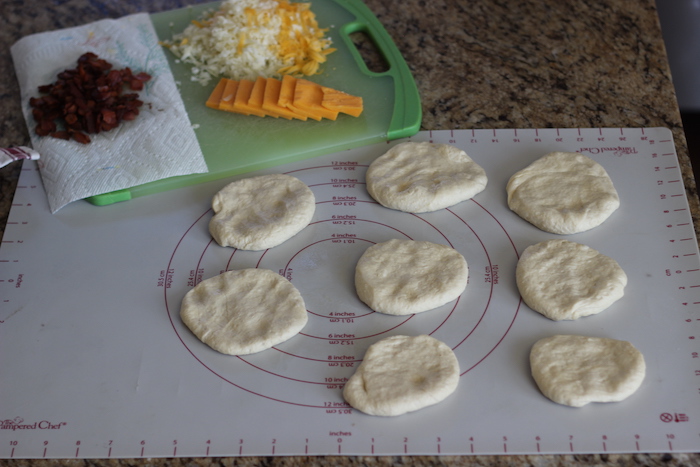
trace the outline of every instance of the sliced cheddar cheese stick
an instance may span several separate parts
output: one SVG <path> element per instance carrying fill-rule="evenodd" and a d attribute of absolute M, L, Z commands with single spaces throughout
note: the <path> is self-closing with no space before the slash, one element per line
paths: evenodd
<path fill-rule="evenodd" d="M 282 86 L 280 91 L 280 95 L 278 103 L 280 106 L 288 108 L 294 112 L 316 120 L 321 120 L 321 118 L 315 114 L 311 113 L 299 108 L 294 105 L 294 97 L 297 79 L 289 75 L 284 75 L 282 81 Z"/>
<path fill-rule="evenodd" d="M 304 120 L 311 118 L 318 121 L 325 119 L 336 120 L 340 112 L 357 118 L 363 111 L 363 98 L 324 86 L 305 79 L 299 79 L 286 74 L 282 79 L 258 77 L 254 82 L 246 79 L 238 81 L 222 78 L 206 101 L 206 107 L 247 115 L 268 116 Z"/>
<path fill-rule="evenodd" d="M 239 81 L 238 87 L 234 101 L 233 109 L 241 113 L 246 113 L 250 115 L 255 115 L 261 117 L 266 116 L 263 112 L 249 105 L 248 102 L 251 95 L 254 83 L 251 80 L 243 79 Z"/>
<path fill-rule="evenodd" d="M 326 108 L 357 117 L 363 112 L 363 102 L 362 97 L 353 95 L 327 87 L 322 87 L 323 93 L 323 99 L 321 105 Z"/>
<path fill-rule="evenodd" d="M 237 81 L 224 78 L 220 81 L 225 81 L 225 87 L 223 93 L 219 102 L 219 109 L 231 112 L 240 113 L 234 109 L 234 104 L 235 98 L 238 88 L 238 81 Z"/>
<path fill-rule="evenodd" d="M 213 109 L 219 109 L 219 104 L 223 95 L 224 91 L 226 87 L 226 81 L 221 79 L 210 96 L 206 102 L 206 106 Z"/>
<path fill-rule="evenodd" d="M 293 104 L 295 108 L 298 108 L 305 112 L 315 115 L 317 120 L 324 118 L 332 120 L 336 120 L 339 112 L 337 111 L 328 109 L 322 106 L 324 94 L 320 85 L 304 79 L 297 79 L 295 88 Z"/>
<path fill-rule="evenodd" d="M 277 113 L 282 117 L 290 119 L 292 118 L 305 121 L 308 117 L 294 112 L 286 107 L 279 106 L 279 99 L 282 82 L 274 78 L 267 78 L 262 107 L 264 111 Z"/>

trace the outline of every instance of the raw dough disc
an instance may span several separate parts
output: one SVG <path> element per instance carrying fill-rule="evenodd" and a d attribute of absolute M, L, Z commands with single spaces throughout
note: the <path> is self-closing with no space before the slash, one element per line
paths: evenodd
<path fill-rule="evenodd" d="M 554 239 L 532 245 L 525 249 L 518 262 L 516 269 L 516 283 L 522 297 L 526 304 L 534 310 L 553 320 L 573 320 L 603 311 L 623 296 L 627 280 L 626 274 L 616 261 L 587 246 L 562 239 Z"/>
<path fill-rule="evenodd" d="M 354 408 L 371 415 L 394 416 L 417 410 L 440 402 L 454 392 L 459 382 L 459 364 L 453 351 L 444 343 L 428 335 L 414 336 L 395 336 L 383 339 L 370 346 L 364 356 L 362 362 L 346 384 L 343 391 L 344 399 Z"/>
<path fill-rule="evenodd" d="M 202 281 L 187 293 L 182 302 L 180 316 L 185 325 L 203 342 L 221 353 L 232 355 L 245 355 L 261 351 L 283 342 L 294 336 L 303 328 L 307 321 L 307 314 L 304 302 L 299 292 L 289 281 L 273 271 L 262 269 L 245 269 L 225 272 L 217 276 Z"/>
<path fill-rule="evenodd" d="M 557 335 L 537 341 L 531 349 L 530 360 L 532 375 L 542 393 L 548 398 L 557 403 L 574 407 L 580 407 L 591 402 L 614 402 L 623 400 L 635 392 L 641 385 L 645 375 L 645 362 L 642 354 L 629 342 L 607 338 L 601 338 L 572 335 Z"/>
<path fill-rule="evenodd" d="M 209 224 L 209 229 L 212 236 L 221 246 L 228 246 L 245 250 L 261 250 L 277 246 L 295 235 L 306 227 L 311 220 L 315 211 L 315 197 L 309 187 L 295 177 L 283 174 L 272 174 L 242 179 L 228 184 L 213 197 L 212 206 L 215 213 Z"/>
<path fill-rule="evenodd" d="M 608 174 L 600 164 L 582 154 L 565 152 L 553 152 L 544 156 L 511 177 L 506 187 L 509 208 L 526 220 L 542 230 L 558 234 L 571 234 L 585 231 L 596 227 L 605 221 L 620 205 L 619 197 Z"/>
<path fill-rule="evenodd" d="M 394 315 L 404 315 L 422 312 L 439 307 L 457 298 L 466 288 L 468 276 L 468 267 L 465 258 L 458 252 L 450 247 L 426 241 L 420 241 L 392 239 L 386 242 L 375 244 L 365 251 L 356 265 L 355 276 L 355 285 L 359 298 L 372 309 L 379 312 Z"/>
<path fill-rule="evenodd" d="M 371 163 L 366 174 L 366 183 L 369 194 L 378 202 L 388 208 L 414 213 L 434 211 L 448 207 L 473 197 L 486 187 L 487 177 L 483 169 L 477 164 L 463 151 L 456 147 L 445 144 L 436 144 L 425 142 L 405 142 L 394 147 Z"/>

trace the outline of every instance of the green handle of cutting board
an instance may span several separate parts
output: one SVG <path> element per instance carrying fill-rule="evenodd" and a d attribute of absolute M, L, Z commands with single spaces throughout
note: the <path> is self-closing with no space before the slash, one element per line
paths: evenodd
<path fill-rule="evenodd" d="M 361 70 L 367 75 L 379 77 L 388 75 L 393 79 L 395 92 L 394 99 L 394 109 L 387 134 L 389 140 L 412 136 L 419 131 L 422 119 L 422 110 L 419 93 L 409 68 L 402 55 L 383 26 L 365 4 L 360 0 L 333 0 L 356 16 L 356 20 L 345 24 L 340 29 L 342 37 Z M 363 32 L 368 35 L 389 66 L 389 70 L 379 73 L 370 71 L 361 55 L 350 38 L 350 34 Z"/>

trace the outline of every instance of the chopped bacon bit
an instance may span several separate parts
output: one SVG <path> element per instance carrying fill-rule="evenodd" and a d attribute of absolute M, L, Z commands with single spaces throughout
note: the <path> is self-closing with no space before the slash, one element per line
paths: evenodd
<path fill-rule="evenodd" d="M 102 119 L 105 124 L 109 124 L 109 125 L 118 123 L 117 122 L 116 114 L 113 110 L 109 109 L 102 109 L 101 112 Z"/>
<path fill-rule="evenodd" d="M 62 130 L 64 131 L 57 131 L 50 134 L 49 136 L 60 139 L 69 140 L 70 138 L 70 134 L 68 131 Z"/>
<path fill-rule="evenodd" d="M 91 141 L 90 137 L 86 134 L 78 131 L 73 131 L 75 132 L 71 132 L 71 135 L 74 140 L 82 144 L 87 144 L 91 142 Z"/>
<path fill-rule="evenodd" d="M 113 70 L 113 65 L 88 51 L 79 58 L 77 68 L 65 70 L 57 75 L 58 79 L 55 83 L 38 87 L 39 92 L 45 96 L 30 98 L 29 103 L 32 108 L 32 114 L 37 123 L 35 133 L 40 136 L 49 136 L 62 139 L 72 139 L 85 145 L 91 141 L 87 133 L 92 134 L 110 130 L 117 127 L 123 121 L 135 120 L 143 103 L 136 93 L 123 94 L 123 87 L 128 86 L 131 91 L 140 91 L 151 78 L 149 74 L 142 72 L 134 75 L 129 67 L 119 70 Z M 64 130 L 57 131 L 56 120 L 63 124 Z"/>

